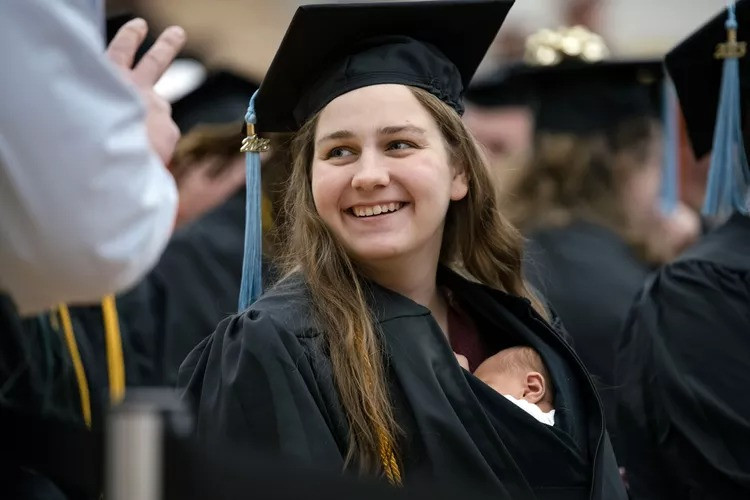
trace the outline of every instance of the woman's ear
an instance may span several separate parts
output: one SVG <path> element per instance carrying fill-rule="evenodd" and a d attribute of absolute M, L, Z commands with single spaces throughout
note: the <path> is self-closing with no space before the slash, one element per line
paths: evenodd
<path fill-rule="evenodd" d="M 546 390 L 544 377 L 538 372 L 529 372 L 526 376 L 523 399 L 535 404 L 539 402 L 544 398 Z"/>
<path fill-rule="evenodd" d="M 468 177 L 466 173 L 466 168 L 462 165 L 457 165 L 452 168 L 453 172 L 453 178 L 451 186 L 451 201 L 458 201 L 464 198 L 468 192 Z"/>

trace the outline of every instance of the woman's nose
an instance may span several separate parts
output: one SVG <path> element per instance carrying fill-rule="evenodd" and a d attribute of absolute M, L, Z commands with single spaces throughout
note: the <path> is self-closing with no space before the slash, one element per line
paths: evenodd
<path fill-rule="evenodd" d="M 388 186 L 390 179 L 388 168 L 385 164 L 384 159 L 379 157 L 376 153 L 366 152 L 360 156 L 356 166 L 356 171 L 352 179 L 352 187 L 359 190 L 369 191 L 381 187 Z"/>

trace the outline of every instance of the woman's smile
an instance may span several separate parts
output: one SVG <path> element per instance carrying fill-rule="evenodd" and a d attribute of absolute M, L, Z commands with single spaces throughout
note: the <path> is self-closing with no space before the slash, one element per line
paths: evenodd
<path fill-rule="evenodd" d="M 399 85 L 384 84 L 364 87 L 337 97 L 323 109 L 318 118 L 315 143 L 316 147 L 311 170 L 312 193 L 318 214 L 356 261 L 372 264 L 389 258 L 389 270 L 399 261 L 410 269 L 413 261 L 429 262 L 438 260 L 446 214 L 451 201 L 461 199 L 465 194 L 465 181 L 453 164 L 440 129 L 431 114 L 422 106 L 409 88 Z"/>
<path fill-rule="evenodd" d="M 359 204 L 346 209 L 345 212 L 359 219 L 370 219 L 379 217 L 381 218 L 390 214 L 397 212 L 408 204 L 405 202 L 385 202 L 379 203 Z"/>

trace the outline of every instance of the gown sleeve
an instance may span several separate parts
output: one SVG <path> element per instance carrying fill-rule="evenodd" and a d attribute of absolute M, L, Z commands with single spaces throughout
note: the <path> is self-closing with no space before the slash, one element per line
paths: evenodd
<path fill-rule="evenodd" d="M 340 471 L 343 467 L 342 454 L 334 434 L 342 432 L 330 417 L 327 403 L 331 397 L 329 385 L 324 384 L 323 389 L 316 379 L 316 352 L 320 337 L 313 334 L 299 337 L 279 324 L 266 312 L 251 309 L 243 314 L 231 317 L 220 323 L 215 332 L 198 346 L 188 357 L 180 368 L 178 384 L 184 396 L 192 400 L 197 410 L 197 432 L 200 437 L 211 440 L 228 440 L 249 450 L 277 452 L 287 457 Z"/>
<path fill-rule="evenodd" d="M 637 499 L 689 497 L 692 491 L 709 489 L 716 493 L 734 472 L 748 469 L 750 452 L 730 449 L 737 436 L 747 434 L 750 423 L 740 415 L 750 415 L 747 403 L 736 397 L 736 387 L 745 387 L 750 380 L 747 361 L 736 353 L 749 353 L 750 343 L 747 333 L 747 304 L 750 297 L 750 280 L 710 262 L 684 261 L 666 267 L 653 277 L 636 300 L 621 336 L 615 374 L 619 386 L 618 411 L 622 463 L 626 468 L 632 497 Z"/>

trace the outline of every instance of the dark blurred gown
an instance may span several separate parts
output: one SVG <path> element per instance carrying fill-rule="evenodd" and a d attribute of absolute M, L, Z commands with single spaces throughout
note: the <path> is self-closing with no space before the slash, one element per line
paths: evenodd
<path fill-rule="evenodd" d="M 638 296 L 622 335 L 616 371 L 617 382 L 622 385 L 619 410 L 622 453 L 634 499 L 688 498 L 695 499 L 750 499 L 750 324 L 750 218 L 735 214 L 726 224 L 710 233 L 676 261 L 660 270 Z"/>
<path fill-rule="evenodd" d="M 97 496 L 70 489 L 71 483 L 57 483 L 45 475 L 47 471 L 75 470 L 86 465 L 78 462 L 65 464 L 73 458 L 79 459 L 78 450 L 71 450 L 69 445 L 78 443 L 76 434 L 84 431 L 81 393 L 69 349 L 65 340 L 57 310 L 31 317 L 19 317 L 11 300 L 5 295 L 0 294 L 0 417 L 3 423 L 0 451 L 0 482 L 3 491 L 2 498 L 57 500 L 87 498 L 93 499 Z M 97 306 L 69 308 L 75 341 L 83 367 L 86 384 L 89 390 L 92 428 L 100 428 L 103 424 L 103 413 L 109 402 L 109 383 L 101 308 Z M 136 356 L 126 356 L 127 382 L 138 383 L 140 358 Z M 132 348 L 129 340 L 124 334 L 122 340 L 124 353 L 130 353 Z M 34 464 L 41 466 L 40 473 L 33 468 Z"/>
<path fill-rule="evenodd" d="M 614 381 L 614 364 L 617 352 L 617 340 L 634 297 L 644 284 L 650 268 L 635 256 L 632 250 L 620 236 L 606 227 L 582 220 L 578 220 L 565 227 L 541 229 L 531 234 L 526 250 L 526 277 L 545 297 L 558 315 L 570 336 L 577 353 L 596 381 L 604 405 L 607 424 L 616 454 L 618 450 L 618 439 L 616 423 Z"/>
<path fill-rule="evenodd" d="M 237 311 L 244 245 L 245 189 L 241 189 L 222 205 L 176 232 L 157 265 L 142 282 L 129 292 L 117 298 L 121 321 L 135 337 L 149 339 L 147 357 L 153 360 L 152 382 L 171 386 L 176 383 L 178 368 L 189 352 L 204 338 L 211 334 L 219 322 Z"/>
<path fill-rule="evenodd" d="M 224 317 L 236 311 L 240 285 L 244 238 L 245 193 L 244 188 L 218 208 L 176 233 L 155 269 L 130 292 L 118 298 L 118 311 L 127 385 L 174 385 L 178 367 L 189 351 L 213 330 Z M 19 318 L 10 299 L 0 294 L 0 407 L 23 411 L 36 416 L 83 425 L 80 390 L 57 310 L 29 318 Z M 109 399 L 109 374 L 107 362 L 104 322 L 101 305 L 68 308 L 90 395 L 93 428 L 101 427 Z M 9 464 L 0 475 L 7 492 L 27 498 L 66 498 L 47 478 L 28 472 L 23 472 Z M 7 460 L 14 461 L 16 457 L 0 454 L 0 465 Z"/>

